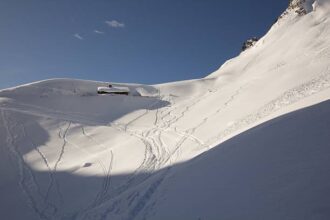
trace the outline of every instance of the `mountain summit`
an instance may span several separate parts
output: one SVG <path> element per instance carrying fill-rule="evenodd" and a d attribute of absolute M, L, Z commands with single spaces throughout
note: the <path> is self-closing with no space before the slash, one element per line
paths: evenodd
<path fill-rule="evenodd" d="M 306 14 L 311 11 L 313 3 L 316 1 L 314 0 L 290 0 L 290 1 L 289 5 L 288 10 L 294 11 L 296 13 L 300 15 Z"/>

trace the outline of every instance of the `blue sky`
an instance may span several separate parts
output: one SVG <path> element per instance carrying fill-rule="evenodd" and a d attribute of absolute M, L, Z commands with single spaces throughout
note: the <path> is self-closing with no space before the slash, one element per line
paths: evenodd
<path fill-rule="evenodd" d="M 0 0 L 0 88 L 4 88 L 38 80 L 63 77 L 121 82 L 133 82 L 150 84 L 204 77 L 218 68 L 226 60 L 239 54 L 243 41 L 254 36 L 263 36 L 281 13 L 287 6 L 289 0 L 237 0 L 233 1 L 211 0 Z"/>

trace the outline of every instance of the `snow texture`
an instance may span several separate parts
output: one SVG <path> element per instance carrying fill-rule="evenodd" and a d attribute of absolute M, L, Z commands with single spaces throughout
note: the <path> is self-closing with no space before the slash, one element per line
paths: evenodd
<path fill-rule="evenodd" d="M 109 82 L 101 82 L 67 79 L 50 79 L 0 91 L 0 219 L 74 219 L 78 220 L 133 219 L 290 219 L 330 219 L 330 174 L 330 103 L 330 0 L 306 1 L 292 1 L 285 15 L 275 23 L 268 33 L 252 47 L 222 65 L 220 69 L 202 79 L 152 85 L 110 83 L 116 87 L 127 87 L 131 95 L 97 95 L 97 88 L 109 86 Z M 298 14 L 295 7 L 303 7 L 306 13 Z"/>

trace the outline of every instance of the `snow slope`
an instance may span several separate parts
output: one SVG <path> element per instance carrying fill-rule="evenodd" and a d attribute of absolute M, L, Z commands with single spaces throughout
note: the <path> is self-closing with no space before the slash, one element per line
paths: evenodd
<path fill-rule="evenodd" d="M 330 1 L 326 0 L 302 1 L 306 14 L 297 13 L 295 7 L 290 7 L 256 45 L 243 52 L 237 57 L 228 61 L 218 70 L 205 78 L 150 86 L 135 84 L 114 84 L 129 87 L 133 95 L 128 96 L 108 95 L 96 95 L 97 86 L 107 86 L 107 82 L 100 82 L 66 79 L 46 80 L 0 91 L 0 212 L 3 219 L 330 219 L 329 183 L 330 123 L 329 119 L 330 77 Z"/>

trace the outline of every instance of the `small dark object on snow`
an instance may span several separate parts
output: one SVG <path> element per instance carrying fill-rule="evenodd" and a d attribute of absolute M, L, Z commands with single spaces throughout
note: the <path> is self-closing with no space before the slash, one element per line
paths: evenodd
<path fill-rule="evenodd" d="M 84 167 L 88 167 L 92 166 L 92 163 L 86 163 L 82 166 Z"/>

